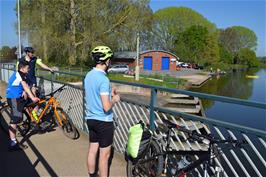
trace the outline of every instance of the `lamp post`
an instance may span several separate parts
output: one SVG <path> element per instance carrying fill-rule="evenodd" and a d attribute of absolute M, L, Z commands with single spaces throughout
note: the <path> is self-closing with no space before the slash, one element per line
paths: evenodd
<path fill-rule="evenodd" d="M 18 43 L 19 47 L 18 45 L 19 51 L 19 58 L 21 58 L 21 43 L 20 28 L 20 0 L 17 0 L 17 9 L 18 17 L 17 15 L 18 20 L 17 18 L 18 22 L 18 33 L 19 43 L 18 41 L 19 45 Z"/>
<path fill-rule="evenodd" d="M 137 33 L 137 56 L 135 70 L 135 80 L 138 81 L 139 81 L 139 33 Z"/>

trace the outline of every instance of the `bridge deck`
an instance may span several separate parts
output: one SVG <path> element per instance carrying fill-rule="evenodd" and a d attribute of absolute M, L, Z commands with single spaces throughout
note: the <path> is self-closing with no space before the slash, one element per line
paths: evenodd
<path fill-rule="evenodd" d="M 43 134 L 36 134 L 25 140 L 25 144 L 29 147 L 24 151 L 10 152 L 7 150 L 8 148 L 9 139 L 0 128 L 0 140 L 1 144 L 0 149 L 0 175 L 5 177 L 10 176 L 25 176 L 29 177 L 46 176 L 87 176 L 86 159 L 87 155 L 88 143 L 88 136 L 84 134 L 77 140 L 71 140 L 64 136 L 62 132 L 58 128 L 53 131 Z M 115 152 L 112 159 L 112 163 L 110 171 L 110 176 L 126 176 L 126 164 L 122 156 Z"/>
<path fill-rule="evenodd" d="M 0 129 L 0 177 L 13 177 L 17 176 L 26 177 L 49 176 L 54 176 L 52 177 L 61 176 L 88 176 L 87 171 L 86 162 L 88 146 L 89 143 L 87 134 L 82 134 L 78 140 L 72 140 L 65 137 L 59 128 L 56 128 L 55 131 L 51 131 L 44 134 L 35 134 L 29 137 L 24 139 L 18 138 L 20 140 L 25 141 L 25 143 L 29 148 L 24 151 L 16 152 L 9 152 L 8 149 L 9 137 Z M 126 163 L 124 160 L 122 155 L 115 152 L 112 159 L 112 163 L 110 171 L 110 176 L 117 177 L 121 177 L 126 176 Z M 0 94 L 5 97 L 5 86 L 4 82 L 0 82 Z"/>

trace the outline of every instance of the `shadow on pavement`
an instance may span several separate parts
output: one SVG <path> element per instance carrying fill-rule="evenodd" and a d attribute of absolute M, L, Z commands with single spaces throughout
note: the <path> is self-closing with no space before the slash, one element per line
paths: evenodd
<path fill-rule="evenodd" d="M 26 151 L 31 151 L 36 155 L 37 159 L 35 162 L 31 162 L 27 155 L 24 151 L 8 152 L 9 139 L 5 132 L 0 128 L 0 176 L 7 177 L 38 177 L 40 176 L 35 168 L 36 168 L 37 164 L 41 162 L 42 165 L 46 170 L 50 177 L 51 176 L 56 177 L 58 176 L 39 151 L 29 139 L 25 139 L 25 141 L 29 147 Z"/>

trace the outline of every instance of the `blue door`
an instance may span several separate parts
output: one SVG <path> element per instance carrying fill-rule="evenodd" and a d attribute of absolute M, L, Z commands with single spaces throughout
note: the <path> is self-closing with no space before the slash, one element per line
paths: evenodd
<path fill-rule="evenodd" d="M 169 70 L 170 62 L 170 61 L 169 57 L 162 57 L 161 63 L 162 61 L 161 70 Z"/>
<path fill-rule="evenodd" d="M 144 57 L 144 70 L 152 70 L 152 57 Z"/>

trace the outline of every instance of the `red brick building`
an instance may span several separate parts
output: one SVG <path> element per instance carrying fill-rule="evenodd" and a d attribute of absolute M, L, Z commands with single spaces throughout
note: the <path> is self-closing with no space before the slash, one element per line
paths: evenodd
<path fill-rule="evenodd" d="M 146 51 L 140 52 L 139 62 L 140 70 L 153 71 L 159 71 L 163 70 L 168 71 L 175 71 L 176 69 L 176 62 L 178 59 L 178 57 L 172 53 L 166 51 L 158 50 L 148 50 L 150 51 Z M 114 64 L 127 64 L 133 70 L 136 65 L 136 52 L 115 52 L 114 58 L 111 63 Z"/>

